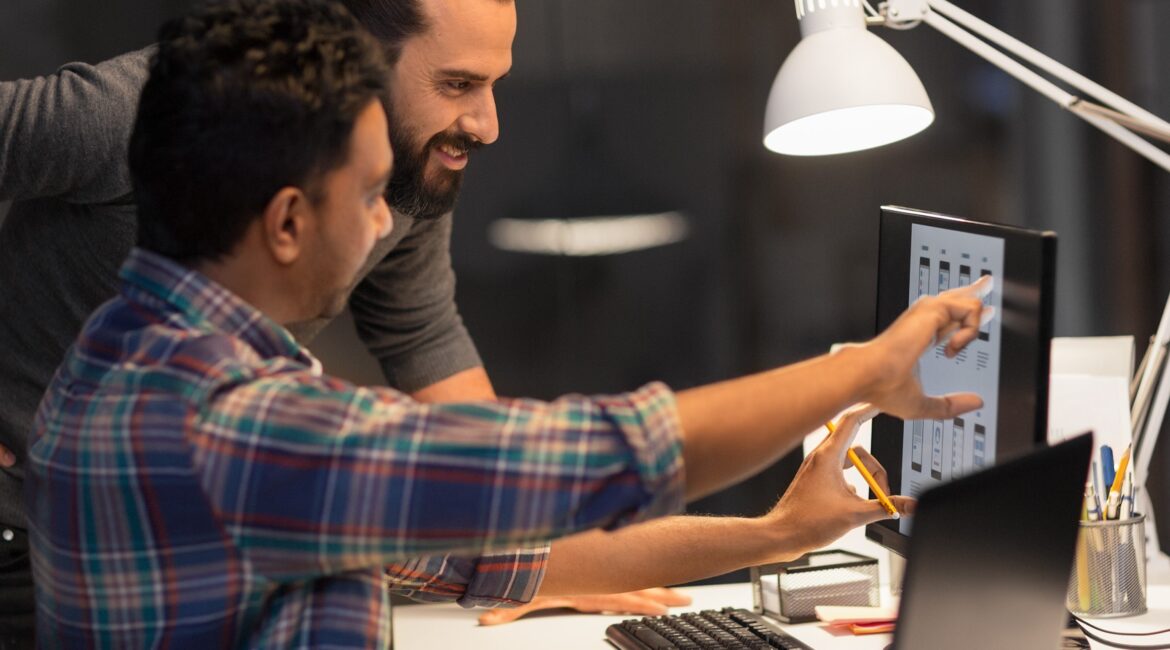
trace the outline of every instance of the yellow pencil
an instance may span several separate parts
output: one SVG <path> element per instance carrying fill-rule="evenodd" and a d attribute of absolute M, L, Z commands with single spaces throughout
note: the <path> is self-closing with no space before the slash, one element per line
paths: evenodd
<path fill-rule="evenodd" d="M 893 519 L 900 519 L 900 514 L 894 505 L 886 495 L 869 472 L 851 447 L 847 451 L 848 458 L 864 479 L 880 503 L 891 516 Z M 831 434 L 837 429 L 835 425 L 831 420 L 824 425 Z"/>
<path fill-rule="evenodd" d="M 1113 519 L 1120 519 L 1121 493 L 1130 458 L 1131 448 L 1127 447 L 1121 458 L 1115 479 L 1110 489 L 1107 501 L 1107 506 L 1106 518 Z"/>
<path fill-rule="evenodd" d="M 1127 447 L 1120 460 L 1118 469 L 1115 475 L 1114 481 L 1110 489 L 1110 492 L 1120 492 L 1124 483 L 1124 479 L 1130 459 L 1131 448 Z"/>

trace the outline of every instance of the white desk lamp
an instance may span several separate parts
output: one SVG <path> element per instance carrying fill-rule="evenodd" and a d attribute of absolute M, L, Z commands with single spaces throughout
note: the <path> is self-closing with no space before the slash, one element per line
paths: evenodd
<path fill-rule="evenodd" d="M 794 0 L 802 38 L 781 67 L 770 92 L 764 119 L 764 145 L 771 150 L 788 155 L 822 155 L 857 151 L 892 143 L 920 132 L 933 121 L 934 111 L 920 80 L 907 62 L 889 45 L 866 30 L 869 25 L 908 30 L 924 22 L 1169 172 L 1170 155 L 1141 136 L 1170 142 L 1170 124 L 945 0 L 888 0 L 875 9 L 865 0 Z M 1170 302 L 1169 298 L 1156 334 L 1148 348 L 1133 389 L 1133 463 L 1135 484 L 1144 488 L 1152 452 L 1170 400 L 1170 381 L 1163 381 L 1170 342 Z M 1027 65 L 1037 69 L 1083 93 L 1085 98 L 1066 91 Z M 1143 511 L 1152 512 L 1147 494 L 1143 492 Z"/>
<path fill-rule="evenodd" d="M 926 128 L 933 119 L 933 110 L 923 86 L 907 62 L 890 46 L 866 30 L 868 24 L 907 30 L 924 22 L 1170 172 L 1170 155 L 1137 135 L 1141 134 L 1170 142 L 1169 123 L 944 0 L 892 0 L 882 3 L 880 14 L 862 0 L 794 0 L 803 38 L 779 70 L 770 94 L 765 115 L 764 145 L 775 152 L 794 155 L 817 155 L 857 151 L 900 140 Z M 1064 90 L 1023 63 L 1030 64 L 1102 103 L 1095 103 Z"/>

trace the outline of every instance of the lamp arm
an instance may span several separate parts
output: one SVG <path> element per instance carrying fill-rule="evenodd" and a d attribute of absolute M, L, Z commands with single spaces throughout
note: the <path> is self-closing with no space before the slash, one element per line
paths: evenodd
<path fill-rule="evenodd" d="M 1151 340 L 1146 355 L 1152 361 L 1143 367 L 1137 389 L 1133 406 L 1132 419 L 1134 443 L 1133 453 L 1135 460 L 1146 462 L 1135 465 L 1135 469 L 1140 473 L 1144 483 L 1145 473 L 1144 468 L 1148 468 L 1148 457 L 1153 448 L 1153 442 L 1160 431 L 1168 401 L 1170 401 L 1170 376 L 1166 375 L 1166 358 L 1167 348 L 1170 344 L 1170 299 L 1169 297 L 1155 334 Z M 1156 387 L 1157 395 L 1153 395 Z"/>
<path fill-rule="evenodd" d="M 994 65 L 1061 106 L 1067 108 L 1078 100 L 1078 97 L 1064 90 L 1051 81 L 1004 53 L 939 13 L 932 11 L 923 16 L 922 21 Z"/>
<path fill-rule="evenodd" d="M 1099 129 L 1167 171 L 1170 171 L 1170 154 L 1157 147 L 1123 126 L 1098 115 L 1088 112 L 1078 104 L 1069 107 L 1071 112 Z"/>
<path fill-rule="evenodd" d="M 1147 409 L 1145 421 L 1141 423 L 1141 429 L 1134 431 L 1133 447 L 1131 451 L 1135 485 L 1144 487 L 1148 476 L 1153 452 L 1156 445 L 1170 399 L 1170 376 L 1166 371 L 1166 365 L 1164 364 L 1154 373 L 1150 386 L 1156 385 L 1156 391 L 1146 405 Z M 1168 342 L 1164 339 L 1154 341 L 1151 345 L 1166 346 Z M 1166 308 L 1170 312 L 1170 300 Z"/>
<path fill-rule="evenodd" d="M 929 7 L 991 43 L 1013 54 L 1020 59 L 1046 72 L 1055 78 L 1123 114 L 1157 127 L 1164 132 L 1170 132 L 1170 123 L 1075 71 L 1017 39 L 956 6 L 948 0 L 925 0 Z"/>
<path fill-rule="evenodd" d="M 1116 123 L 1134 132 L 1166 142 L 1170 142 L 1170 130 L 1159 129 L 1156 125 L 1139 120 L 1128 115 L 1098 104 L 1082 99 L 1070 107 L 1070 111 L 1099 116 Z"/>
<path fill-rule="evenodd" d="M 920 20 L 986 60 L 1133 150 L 1170 173 L 1170 155 L 1120 124 L 1109 119 L 1108 114 L 1091 108 L 1095 106 L 1064 90 L 1054 83 L 955 23 L 938 11 L 926 11 L 912 20 Z M 969 19 L 979 24 L 981 31 L 1009 40 L 1013 49 L 1027 51 L 1028 57 L 1020 57 L 1044 70 L 1057 70 L 1091 84 L 1088 80 L 1028 46 L 956 8 L 945 0 L 929 0 L 929 8 L 944 6 L 963 15 L 962 20 Z M 1129 122 L 1143 122 L 1143 129 L 1161 130 L 1160 125 L 1166 125 L 1165 133 L 1170 134 L 1170 124 L 1093 83 L 1102 91 L 1154 118 L 1157 122 L 1149 122 L 1126 113 Z M 1073 80 L 1052 71 L 1053 76 L 1077 85 Z M 1008 49 L 1009 44 L 992 41 Z M 910 15 L 902 11 L 902 16 Z"/>

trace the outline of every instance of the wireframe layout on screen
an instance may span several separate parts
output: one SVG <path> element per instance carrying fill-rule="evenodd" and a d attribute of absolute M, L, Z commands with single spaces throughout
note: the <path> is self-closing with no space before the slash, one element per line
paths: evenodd
<path fill-rule="evenodd" d="M 886 468 L 893 493 L 917 496 L 927 489 L 1017 455 L 1045 441 L 1049 358 L 1052 324 L 1056 234 L 980 222 L 888 205 L 881 209 L 877 304 L 877 331 L 881 331 L 918 298 L 967 285 L 988 274 L 994 278 L 994 287 L 983 301 L 996 309 L 996 316 L 982 326 L 977 338 L 952 360 L 945 357 L 942 344 L 926 352 L 918 362 L 919 377 L 927 394 L 972 390 L 983 398 L 984 407 L 952 419 L 905 421 L 882 415 L 873 422 L 873 453 Z M 866 536 L 904 555 L 912 517 L 869 525 Z"/>

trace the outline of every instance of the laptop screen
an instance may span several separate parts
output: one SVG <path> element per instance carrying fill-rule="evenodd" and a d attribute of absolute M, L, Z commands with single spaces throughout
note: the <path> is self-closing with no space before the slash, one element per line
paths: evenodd
<path fill-rule="evenodd" d="M 1079 515 L 1092 446 L 1092 435 L 1086 434 L 926 491 L 918 505 L 914 533 L 910 540 L 894 648 L 901 650 L 1003 648 L 1056 649 L 1066 617 L 1065 600 L 1075 550 Z"/>

